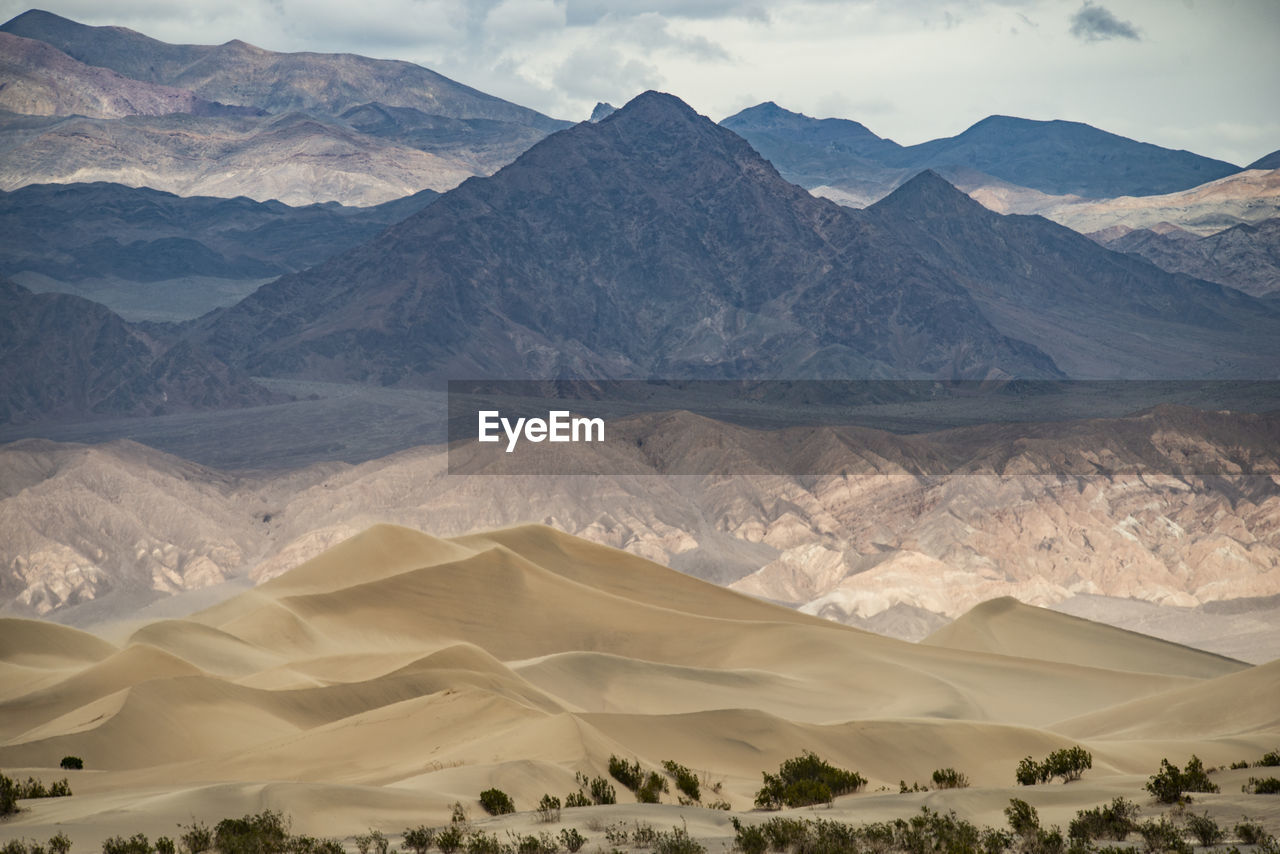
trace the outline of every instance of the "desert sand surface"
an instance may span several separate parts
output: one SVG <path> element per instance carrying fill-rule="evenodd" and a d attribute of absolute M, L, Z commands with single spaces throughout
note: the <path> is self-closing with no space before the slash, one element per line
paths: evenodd
<path fill-rule="evenodd" d="M 1256 666 L 1008 600 L 983 604 L 920 645 L 878 636 L 715 586 L 622 551 L 533 524 L 444 540 L 398 525 L 376 525 L 269 581 L 188 617 L 159 619 L 106 638 L 37 620 L 0 620 L 0 766 L 8 775 L 70 780 L 73 797 L 22 801 L 20 814 L 0 823 L 0 840 L 65 833 L 82 852 L 117 834 L 177 835 L 177 825 L 279 808 L 292 816 L 294 831 L 346 839 L 373 827 L 394 836 L 408 826 L 447 824 L 453 802 L 462 802 L 478 827 L 529 833 L 577 826 L 593 849 L 607 850 L 601 827 L 640 820 L 662 829 L 684 824 L 713 851 L 732 846 L 731 815 L 758 822 L 769 814 L 751 811 L 762 773 L 807 750 L 869 779 L 864 790 L 802 815 L 860 821 L 909 816 L 924 804 L 997 826 L 1010 796 L 1031 801 L 1045 822 L 1065 825 L 1076 811 L 1124 795 L 1159 813 L 1141 787 L 1163 757 L 1182 764 L 1194 752 L 1210 767 L 1258 757 L 1280 744 L 1280 671 L 1275 663 Z M 619 785 L 617 805 L 565 809 L 556 825 L 536 825 L 532 811 L 543 794 L 576 792 L 575 773 L 604 776 L 614 754 L 654 769 L 672 758 L 714 782 L 733 812 L 678 804 L 640 805 Z M 1215 771 L 1221 794 L 1196 796 L 1196 804 L 1229 825 L 1246 815 L 1280 831 L 1280 800 L 1239 792 L 1250 771 Z M 1012 774 L 1020 758 L 1079 744 L 1092 753 L 1093 767 L 1078 783 L 1017 787 Z M 898 781 L 927 783 L 933 770 L 950 765 L 969 775 L 971 788 L 898 795 Z M 488 819 L 479 807 L 478 792 L 495 786 L 512 795 L 519 814 Z M 65 754 L 84 758 L 83 772 L 57 768 Z"/>

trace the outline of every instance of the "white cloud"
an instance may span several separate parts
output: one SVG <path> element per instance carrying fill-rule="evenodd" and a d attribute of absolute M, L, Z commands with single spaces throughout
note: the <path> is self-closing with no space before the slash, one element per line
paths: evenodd
<path fill-rule="evenodd" d="M 123 24 L 166 41 L 216 43 L 238 38 L 275 50 L 349 51 L 418 62 L 467 84 L 559 117 L 584 119 L 597 99 L 619 103 L 647 86 L 664 88 L 716 119 L 766 99 L 806 113 L 850 117 L 903 144 L 952 135 L 991 113 L 1083 121 L 1131 137 L 1244 163 L 1280 146 L 1274 130 L 1274 92 L 1280 85 L 1280 3 L 1270 0 L 1186 4 L 1155 0 L 1104 0 L 1082 6 L 1080 0 L 360 0 L 248 0 L 233 4 L 220 0 L 42 0 L 44 8 L 90 24 Z M 0 18 L 19 14 L 30 0 L 0 0 Z M 1109 50 L 1086 39 L 1110 34 Z M 1126 24 L 1141 40 L 1127 37 Z"/>

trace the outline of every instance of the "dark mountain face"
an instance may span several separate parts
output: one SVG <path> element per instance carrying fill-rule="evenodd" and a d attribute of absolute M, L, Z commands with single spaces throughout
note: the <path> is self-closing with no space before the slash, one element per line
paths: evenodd
<path fill-rule="evenodd" d="M 1241 224 L 1204 237 L 1184 232 L 1163 233 L 1148 229 L 1137 229 L 1101 242 L 1111 250 L 1139 255 L 1164 270 L 1183 273 L 1229 286 L 1257 297 L 1264 297 L 1280 293 L 1280 218 L 1272 218 L 1253 225 Z"/>
<path fill-rule="evenodd" d="M 393 384 L 450 376 L 985 376 L 993 372 L 1027 376 L 1057 376 L 1053 363 L 1033 347 L 998 334 L 962 287 L 873 220 L 814 197 L 785 181 L 738 136 L 711 123 L 671 96 L 648 92 L 599 123 L 583 123 L 542 141 L 490 179 L 473 179 L 370 243 L 303 274 L 284 277 L 192 329 L 192 340 L 256 374 L 345 377 Z"/>
<path fill-rule="evenodd" d="M 1185 378 L 1218 377 L 1269 379 L 1280 376 L 1280 315 L 1269 305 L 1234 290 L 1183 275 L 1168 273 L 1137 257 L 1107 251 L 1080 234 L 1036 216 L 1002 216 L 989 211 L 933 173 L 924 172 L 866 211 L 868 217 L 896 233 L 954 278 L 978 301 L 985 315 L 1007 336 L 1035 342 L 1070 376 L 1085 378 Z"/>
<path fill-rule="evenodd" d="M 184 410 L 270 402 L 271 394 L 185 342 L 167 349 L 99 304 L 68 294 L 36 294 L 5 279 L 0 279 L 0 400 L 0 423 L 10 424 L 70 417 L 117 415 L 145 415 Z"/>
<path fill-rule="evenodd" d="M 1061 121 L 1046 122 L 999 116 L 988 117 L 957 136 L 905 147 L 880 138 L 856 122 L 832 119 L 818 120 L 781 109 L 770 102 L 753 107 L 721 122 L 744 137 L 789 178 L 809 187 L 846 184 L 893 187 L 905 173 L 914 174 L 926 168 L 951 176 L 972 171 L 1045 193 L 1103 197 L 1161 194 L 1189 188 L 1239 171 L 1239 167 L 1184 151 L 1175 151 L 1121 137 L 1080 123 Z"/>
<path fill-rule="evenodd" d="M 1249 164 L 1245 169 L 1254 170 L 1270 170 L 1280 168 L 1280 149 L 1268 154 Z"/>
<path fill-rule="evenodd" d="M 364 208 L 332 204 L 291 207 L 278 202 L 258 202 L 245 198 L 182 197 L 155 190 L 103 183 L 31 185 L 8 193 L 0 191 L 0 276 L 32 271 L 62 282 L 104 277 L 147 282 L 194 276 L 230 278 L 267 278 L 304 269 L 369 239 L 433 201 L 439 194 L 428 190 L 400 200 Z"/>
<path fill-rule="evenodd" d="M 772 102 L 766 102 L 724 119 L 720 124 L 746 139 L 789 180 L 807 187 L 829 184 L 851 177 L 866 178 L 882 175 L 891 182 L 896 175 L 879 161 L 901 147 L 890 140 L 880 138 L 860 123 L 842 119 L 817 119 L 785 110 Z"/>
<path fill-rule="evenodd" d="M 273 113 L 301 110 L 317 110 L 334 115 L 372 101 L 455 118 L 488 118 L 515 123 L 551 132 L 568 124 L 478 91 L 412 63 L 371 59 L 348 54 L 274 53 L 236 40 L 218 46 L 168 44 L 122 27 L 90 27 L 44 11 L 31 10 L 3 24 L 0 30 L 50 44 L 87 65 L 111 69 L 133 79 L 189 90 L 210 101 L 261 108 Z"/>
<path fill-rule="evenodd" d="M 969 167 L 1025 187 L 1056 195 L 1068 194 L 1104 198 L 1126 195 L 1142 196 L 1168 193 L 1193 187 L 1240 171 L 1237 166 L 1184 151 L 1174 151 L 1112 134 L 1081 123 L 1062 121 L 1039 121 L 992 115 L 955 137 L 931 141 L 910 147 L 886 159 L 890 164 L 917 167 Z"/>

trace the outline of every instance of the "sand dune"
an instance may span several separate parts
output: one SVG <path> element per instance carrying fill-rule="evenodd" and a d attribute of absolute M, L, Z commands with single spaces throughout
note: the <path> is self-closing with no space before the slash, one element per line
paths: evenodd
<path fill-rule="evenodd" d="M 750 808 L 763 771 L 806 749 L 866 775 L 871 792 L 840 798 L 836 810 L 869 817 L 893 814 L 923 797 L 895 795 L 898 780 L 925 782 L 938 766 L 961 768 L 980 789 L 929 795 L 975 816 L 998 815 L 1019 758 L 1083 743 L 1096 757 L 1086 785 L 1032 794 L 1055 810 L 1128 790 L 1161 756 L 1197 752 L 1211 765 L 1270 748 L 1280 736 L 1276 664 L 1256 667 L 1009 601 L 989 602 L 919 646 L 873 635 L 711 585 L 626 553 L 532 525 L 448 539 L 379 524 L 281 576 L 184 620 L 158 620 L 135 630 L 122 650 L 81 632 L 32 621 L 5 621 L 0 674 L 0 767 L 45 775 L 65 753 L 83 756 L 90 770 L 72 775 L 76 797 L 38 805 L 0 829 L 0 839 L 58 824 L 87 845 L 118 831 L 123 808 L 146 829 L 282 804 L 294 813 L 295 829 L 313 833 L 357 833 L 374 820 L 389 830 L 444 817 L 455 799 L 474 808 L 479 790 L 499 785 L 526 811 L 546 792 L 562 795 L 576 787 L 574 773 L 603 774 L 610 754 L 637 758 L 648 768 L 672 757 L 698 771 L 736 811 Z M 689 822 L 710 839 L 725 834 L 727 816 L 694 810 Z M 611 815 L 656 808 L 620 805 Z"/>
<path fill-rule="evenodd" d="M 1108 668 L 1118 670 L 1209 678 L 1247 669 L 1248 665 L 1231 659 L 1037 607 L 1024 605 L 1012 598 L 1004 597 L 983 603 L 922 641 L 928 645 Z"/>

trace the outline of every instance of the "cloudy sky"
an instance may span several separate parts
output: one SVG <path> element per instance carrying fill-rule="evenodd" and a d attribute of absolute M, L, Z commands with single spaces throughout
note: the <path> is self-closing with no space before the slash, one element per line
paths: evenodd
<path fill-rule="evenodd" d="M 583 119 L 599 99 L 617 104 L 650 87 L 674 93 L 716 120 L 765 99 L 810 115 L 854 118 L 904 145 L 954 134 L 989 114 L 1080 120 L 1137 139 L 1245 164 L 1280 147 L 1280 0 L 761 0 L 238 0 L 41 0 L 41 7 L 86 23 L 124 25 L 171 42 L 215 43 L 239 38 L 273 50 L 345 51 L 418 62 L 469 85 L 561 118 Z M 28 8 L 30 0 L 0 0 L 4 20 Z"/>

